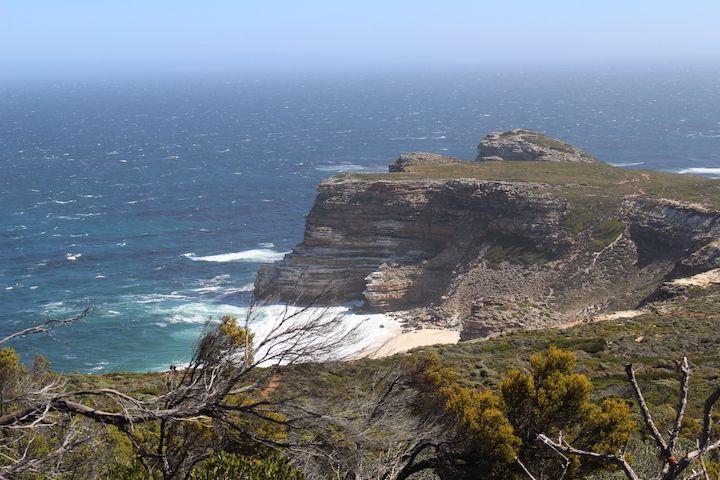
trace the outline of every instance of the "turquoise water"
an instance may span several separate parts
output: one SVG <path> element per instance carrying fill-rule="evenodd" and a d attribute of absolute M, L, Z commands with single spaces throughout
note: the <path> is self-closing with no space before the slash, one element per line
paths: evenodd
<path fill-rule="evenodd" d="M 720 174 L 720 84 L 718 70 L 686 71 L 554 73 L 501 73 L 491 72 L 282 78 L 92 82 L 0 86 L 0 335 L 40 320 L 67 315 L 91 304 L 93 313 L 79 324 L 56 331 L 55 338 L 37 337 L 21 340 L 14 345 L 28 360 L 36 351 L 46 354 L 58 370 L 91 372 L 158 369 L 186 360 L 207 318 L 239 310 L 247 303 L 258 262 L 276 260 L 302 238 L 304 216 L 312 204 L 316 183 L 338 171 L 380 171 L 401 152 L 427 150 L 472 159 L 477 142 L 490 130 L 520 127 L 538 129 L 585 148 L 602 159 L 623 166 Z"/>

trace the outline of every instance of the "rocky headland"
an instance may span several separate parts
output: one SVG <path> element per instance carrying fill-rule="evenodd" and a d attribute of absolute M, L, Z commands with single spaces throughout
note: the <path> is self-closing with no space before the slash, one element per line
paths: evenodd
<path fill-rule="evenodd" d="M 315 203 L 307 218 L 304 240 L 280 262 L 263 266 L 258 273 L 255 291 L 259 299 L 303 303 L 333 304 L 360 300 L 368 311 L 384 312 L 401 311 L 410 326 L 459 330 L 461 339 L 481 338 L 508 331 L 566 325 L 620 310 L 634 309 L 687 288 L 676 280 L 720 268 L 720 182 L 698 177 L 614 167 L 569 144 L 527 129 L 487 135 L 480 144 L 475 162 L 419 152 L 399 156 L 386 174 L 340 174 L 320 183 Z"/>

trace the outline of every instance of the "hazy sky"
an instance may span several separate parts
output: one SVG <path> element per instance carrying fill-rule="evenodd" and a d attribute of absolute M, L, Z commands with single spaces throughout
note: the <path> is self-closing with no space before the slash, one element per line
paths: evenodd
<path fill-rule="evenodd" d="M 720 60 L 720 0 L 534 0 L 498 1 L 466 0 L 427 1 L 383 0 L 193 0 L 0 0 L 0 76 L 136 73 L 291 70 L 377 68 L 416 66 L 487 65 L 661 64 L 716 63 Z"/>

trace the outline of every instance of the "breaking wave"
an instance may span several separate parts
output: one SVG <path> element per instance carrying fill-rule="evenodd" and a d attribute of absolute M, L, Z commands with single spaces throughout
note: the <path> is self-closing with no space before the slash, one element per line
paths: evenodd
<path fill-rule="evenodd" d="M 691 168 L 681 169 L 678 173 L 685 174 L 713 175 L 720 175 L 720 168 L 706 167 L 695 167 Z"/>
<path fill-rule="evenodd" d="M 617 167 L 624 167 L 637 166 L 645 164 L 645 162 L 641 161 L 639 162 L 628 162 L 614 163 L 610 163 L 610 165 Z"/>
<path fill-rule="evenodd" d="M 252 249 L 239 252 L 221 254 L 206 256 L 195 256 L 194 253 L 185 253 L 183 256 L 193 261 L 210 262 L 222 263 L 229 262 L 271 263 L 281 260 L 288 252 L 279 252 L 269 249 Z"/>

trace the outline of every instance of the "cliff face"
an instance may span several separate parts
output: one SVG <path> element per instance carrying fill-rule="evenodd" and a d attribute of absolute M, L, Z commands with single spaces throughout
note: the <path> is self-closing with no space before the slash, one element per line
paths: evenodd
<path fill-rule="evenodd" d="M 566 242 L 558 225 L 565 204 L 547 195 L 541 185 L 463 179 L 446 181 L 384 180 L 368 181 L 351 178 L 333 178 L 319 185 L 317 201 L 308 217 L 304 241 L 281 262 L 262 270 L 257 290 L 278 293 L 283 300 L 291 300 L 300 295 L 304 301 L 315 298 L 342 302 L 365 299 L 372 308 L 398 308 L 423 303 L 425 297 L 446 283 L 459 256 L 496 236 L 511 235 L 552 253 Z"/>
<path fill-rule="evenodd" d="M 372 310 L 411 310 L 406 316 L 417 322 L 461 328 L 463 338 L 473 338 L 510 330 L 563 323 L 600 310 L 633 307 L 655 291 L 666 277 L 717 268 L 720 262 L 720 212 L 715 207 L 686 200 L 699 192 L 717 195 L 717 182 L 699 179 L 686 180 L 672 175 L 629 172 L 596 162 L 591 165 L 554 165 L 548 168 L 537 162 L 485 162 L 472 164 L 430 154 L 411 154 L 401 158 L 390 167 L 395 173 L 383 175 L 341 175 L 320 183 L 317 199 L 307 219 L 304 240 L 283 261 L 261 268 L 256 283 L 256 296 L 286 301 L 331 303 L 361 301 Z M 682 199 L 663 198 L 653 189 Z"/>

